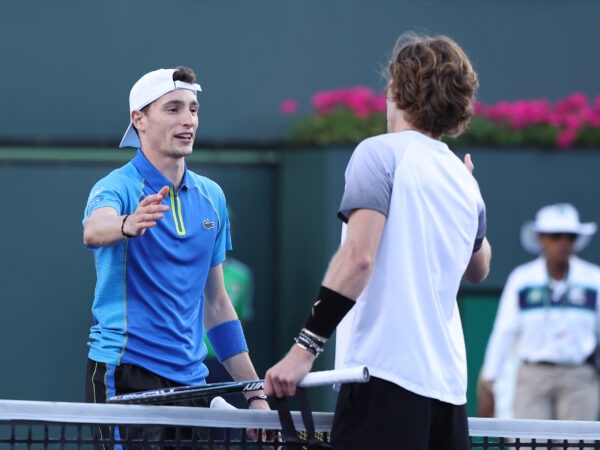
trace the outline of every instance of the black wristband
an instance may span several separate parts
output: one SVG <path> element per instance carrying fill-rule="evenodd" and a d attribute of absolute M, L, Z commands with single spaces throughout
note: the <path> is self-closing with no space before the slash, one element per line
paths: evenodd
<path fill-rule="evenodd" d="M 125 232 L 124 230 L 124 226 L 127 219 L 130 215 L 131 214 L 126 214 L 122 222 L 121 229 L 122 235 L 126 237 L 127 238 L 133 238 L 137 237 L 135 235 L 131 235 Z"/>
<path fill-rule="evenodd" d="M 312 307 L 311 314 L 307 320 L 304 327 L 312 333 L 325 339 L 329 338 L 339 323 L 347 313 L 354 305 L 355 301 L 341 294 L 326 287 L 321 286 L 317 300 Z"/>
<path fill-rule="evenodd" d="M 249 407 L 252 402 L 256 400 L 263 400 L 267 401 L 268 399 L 267 395 L 263 394 L 259 394 L 249 397 L 247 400 L 247 406 Z"/>

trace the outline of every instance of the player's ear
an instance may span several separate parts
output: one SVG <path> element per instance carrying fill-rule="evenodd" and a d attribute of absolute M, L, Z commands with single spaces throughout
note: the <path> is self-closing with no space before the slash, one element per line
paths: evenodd
<path fill-rule="evenodd" d="M 131 112 L 131 121 L 137 130 L 141 130 L 144 129 L 144 124 L 143 124 L 145 116 L 144 112 L 136 110 L 135 110 Z"/>

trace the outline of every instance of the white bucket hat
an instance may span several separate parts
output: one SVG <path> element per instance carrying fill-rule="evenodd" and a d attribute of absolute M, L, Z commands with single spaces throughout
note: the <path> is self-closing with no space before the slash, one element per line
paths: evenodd
<path fill-rule="evenodd" d="M 202 90 L 199 84 L 173 80 L 173 75 L 176 69 L 159 69 L 148 73 L 141 77 L 133 86 L 130 91 L 129 102 L 130 118 L 133 111 L 140 110 L 164 95 L 177 89 L 187 89 L 196 92 L 201 92 Z M 131 121 L 120 143 L 119 148 L 128 147 L 140 148 L 141 144 L 138 135 Z"/>
<path fill-rule="evenodd" d="M 543 207 L 537 212 L 535 221 L 529 221 L 524 223 L 521 228 L 520 235 L 522 245 L 524 249 L 530 253 L 536 254 L 540 254 L 542 250 L 539 239 L 538 233 L 572 233 L 578 235 L 573 248 L 576 253 L 584 249 L 589 243 L 593 235 L 597 229 L 596 223 L 580 223 L 578 211 L 570 204 L 562 203 Z"/>

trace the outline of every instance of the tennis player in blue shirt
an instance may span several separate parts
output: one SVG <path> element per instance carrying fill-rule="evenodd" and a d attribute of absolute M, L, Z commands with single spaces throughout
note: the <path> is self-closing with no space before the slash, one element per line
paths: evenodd
<path fill-rule="evenodd" d="M 92 310 L 94 322 L 90 332 L 86 388 L 86 401 L 99 403 L 114 395 L 144 390 L 205 383 L 208 371 L 203 362 L 207 352 L 203 337 L 205 326 L 216 354 L 234 380 L 258 379 L 257 374 L 250 359 L 242 327 L 225 289 L 222 266 L 226 251 L 231 249 L 229 222 L 224 193 L 216 183 L 187 169 L 184 157 L 191 154 L 198 125 L 198 93 L 201 89 L 192 70 L 186 67 L 161 69 L 145 74 L 132 87 L 129 100 L 131 122 L 119 146 L 138 148 L 136 156 L 124 166 L 113 171 L 94 185 L 88 199 L 83 221 L 83 242 L 94 254 L 97 278 Z M 262 390 L 245 393 L 251 409 L 270 409 Z M 207 406 L 203 399 L 195 405 Z"/>

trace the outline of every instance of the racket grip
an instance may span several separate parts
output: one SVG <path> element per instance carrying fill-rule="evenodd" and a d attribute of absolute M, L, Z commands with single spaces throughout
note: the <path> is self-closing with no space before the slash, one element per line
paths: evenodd
<path fill-rule="evenodd" d="M 320 371 L 308 373 L 299 383 L 299 387 L 312 387 L 332 384 L 355 383 L 363 383 L 369 381 L 370 375 L 367 367 L 363 365 L 351 368 L 332 370 Z"/>

